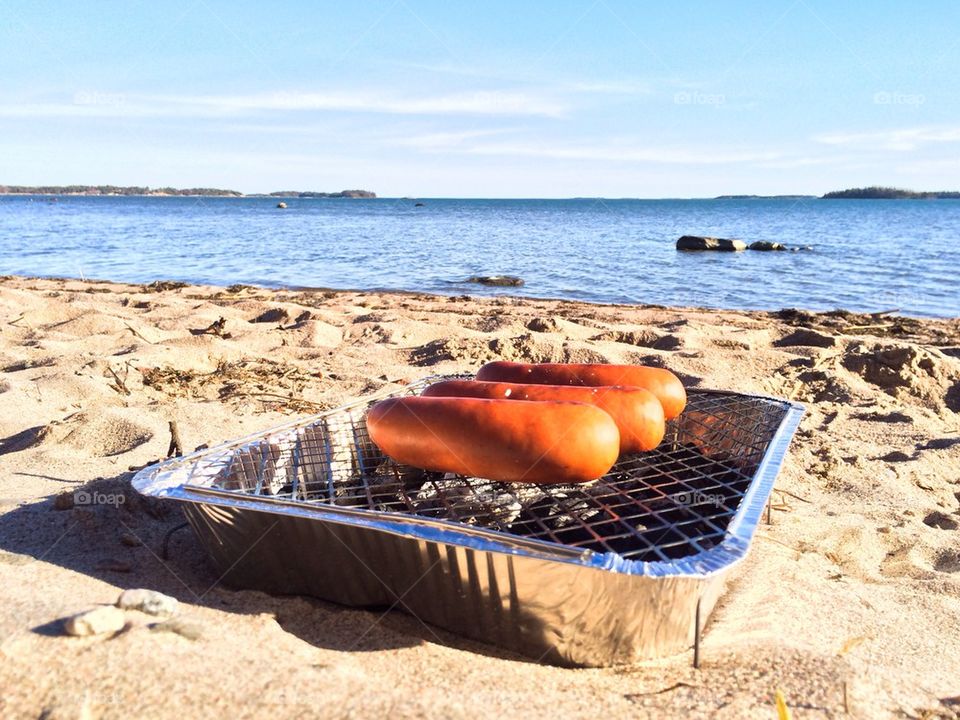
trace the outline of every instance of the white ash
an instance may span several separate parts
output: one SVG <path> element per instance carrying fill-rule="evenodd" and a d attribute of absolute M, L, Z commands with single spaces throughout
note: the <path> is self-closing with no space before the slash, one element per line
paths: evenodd
<path fill-rule="evenodd" d="M 413 500 L 416 511 L 450 519 L 456 519 L 469 524 L 506 527 L 516 520 L 522 509 L 521 503 L 515 495 L 508 490 L 504 484 L 488 481 L 467 481 L 455 474 L 448 473 L 438 480 L 432 480 L 423 484 Z"/>

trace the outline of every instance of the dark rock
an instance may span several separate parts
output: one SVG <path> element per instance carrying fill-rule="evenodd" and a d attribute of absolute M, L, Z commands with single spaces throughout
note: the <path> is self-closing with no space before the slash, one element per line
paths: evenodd
<path fill-rule="evenodd" d="M 776 347 L 810 346 L 814 347 L 827 348 L 836 346 L 838 340 L 833 336 L 811 330 L 803 329 L 799 329 L 776 341 L 772 344 Z"/>
<path fill-rule="evenodd" d="M 679 251 L 706 251 L 710 250 L 719 251 L 739 251 L 746 250 L 747 246 L 745 242 L 741 240 L 707 237 L 703 236 L 683 236 L 676 242 L 676 249 Z"/>
<path fill-rule="evenodd" d="M 421 202 L 418 202 L 414 204 L 414 207 L 424 207 L 425 204 Z"/>
<path fill-rule="evenodd" d="M 467 278 L 465 282 L 479 284 L 488 286 L 511 287 L 519 287 L 524 285 L 524 280 L 516 276 L 502 275 L 497 275 L 493 276 L 472 276 Z"/>
<path fill-rule="evenodd" d="M 786 246 L 780 243 L 767 241 L 755 241 L 749 245 L 749 250 L 768 251 L 783 251 L 788 250 Z"/>

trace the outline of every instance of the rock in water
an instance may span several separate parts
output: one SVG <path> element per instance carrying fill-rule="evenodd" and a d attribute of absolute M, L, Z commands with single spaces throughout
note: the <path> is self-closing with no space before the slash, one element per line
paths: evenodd
<path fill-rule="evenodd" d="M 719 251 L 741 251 L 747 248 L 746 243 L 740 240 L 719 238 L 700 236 L 683 236 L 676 242 L 676 249 L 679 251 L 706 251 L 710 250 Z"/>
<path fill-rule="evenodd" d="M 749 245 L 749 250 L 768 251 L 783 251 L 788 250 L 786 246 L 780 243 L 767 241 L 755 241 Z"/>
<path fill-rule="evenodd" d="M 150 589 L 127 589 L 120 595 L 116 604 L 118 608 L 128 610 L 136 610 L 153 615 L 175 615 L 178 610 L 178 601 L 172 597 Z"/>
<path fill-rule="evenodd" d="M 287 208 L 287 204 L 284 202 L 280 202 L 275 206 L 279 209 L 285 209 Z"/>
<path fill-rule="evenodd" d="M 63 624 L 64 630 L 70 636 L 90 636 L 121 631 L 125 625 L 126 621 L 124 613 L 121 609 L 111 606 L 102 606 L 78 614 L 66 619 Z"/>
<path fill-rule="evenodd" d="M 519 287 L 524 285 L 524 279 L 515 276 L 503 275 L 497 275 L 493 276 L 473 276 L 468 278 L 465 282 L 479 284 L 489 286 L 514 287 Z"/>

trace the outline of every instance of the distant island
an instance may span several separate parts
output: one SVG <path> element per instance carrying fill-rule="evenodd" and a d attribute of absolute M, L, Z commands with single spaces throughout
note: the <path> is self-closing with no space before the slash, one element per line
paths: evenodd
<path fill-rule="evenodd" d="M 303 191 L 280 191 L 268 193 L 270 197 L 301 198 L 377 198 L 374 192 L 363 190 L 342 190 L 344 191 L 329 193 L 325 192 Z"/>
<path fill-rule="evenodd" d="M 0 185 L 0 195 L 67 195 L 90 196 L 199 196 L 222 197 L 277 197 L 300 198 L 376 198 L 376 193 L 364 190 L 346 190 L 331 193 L 308 191 L 280 191 L 267 194 L 246 194 L 233 190 L 213 188 L 193 188 L 181 189 L 169 187 L 153 188 L 142 186 L 121 186 L 105 185 L 89 186 L 79 185 L 57 186 L 34 186 Z"/>
<path fill-rule="evenodd" d="M 823 199 L 953 199 L 960 199 L 960 192 L 952 191 L 931 191 L 919 192 L 889 187 L 872 186 L 863 188 L 853 188 L 840 191 L 829 192 L 822 196 Z"/>
<path fill-rule="evenodd" d="M 804 195 L 800 194 L 794 195 L 789 194 L 787 195 L 723 195 L 715 197 L 714 199 L 721 200 L 770 199 L 815 199 L 818 197 L 814 195 Z"/>
<path fill-rule="evenodd" d="M 243 193 L 237 191 L 212 188 L 196 188 L 180 189 L 168 187 L 160 188 L 152 188 L 144 186 L 121 186 L 105 185 L 91 186 L 79 185 L 57 186 L 38 186 L 0 185 L 0 194 L 72 195 L 82 195 L 97 196 L 101 195 L 122 196 L 213 196 L 242 197 Z"/>

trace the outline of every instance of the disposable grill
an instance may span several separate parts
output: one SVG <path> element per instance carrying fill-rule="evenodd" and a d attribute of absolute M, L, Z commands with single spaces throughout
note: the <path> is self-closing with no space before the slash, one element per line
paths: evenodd
<path fill-rule="evenodd" d="M 376 397 L 140 472 L 133 483 L 143 493 L 182 500 L 187 517 L 227 583 L 277 592 L 309 594 L 353 606 L 395 606 L 437 626 L 558 664 L 607 665 L 677 652 L 694 641 L 721 590 L 726 572 L 744 556 L 803 408 L 773 398 L 691 389 L 686 411 L 669 423 L 664 441 L 652 452 L 622 456 L 607 475 L 589 484 L 540 486 L 497 482 L 397 465 L 369 441 L 364 411 Z M 436 378 L 428 378 L 394 394 L 416 394 Z"/>

